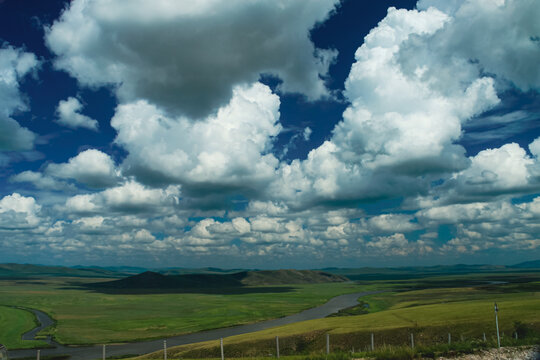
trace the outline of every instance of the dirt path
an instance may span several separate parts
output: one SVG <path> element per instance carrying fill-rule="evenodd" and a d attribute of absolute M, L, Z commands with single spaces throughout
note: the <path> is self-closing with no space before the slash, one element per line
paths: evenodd
<path fill-rule="evenodd" d="M 499 350 L 495 349 L 483 350 L 475 354 L 464 355 L 459 357 L 453 358 L 445 358 L 441 357 L 437 359 L 440 360 L 511 360 L 540 360 L 540 347 L 504 347 Z"/>

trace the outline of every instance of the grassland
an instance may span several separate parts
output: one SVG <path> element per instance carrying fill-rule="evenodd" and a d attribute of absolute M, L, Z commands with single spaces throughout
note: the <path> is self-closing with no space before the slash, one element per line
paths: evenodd
<path fill-rule="evenodd" d="M 345 351 L 364 349 L 369 346 L 371 333 L 374 333 L 376 346 L 402 346 L 410 343 L 410 333 L 414 334 L 417 347 L 427 349 L 444 346 L 449 332 L 453 335 L 453 347 L 442 351 L 454 351 L 456 347 L 485 346 L 494 340 L 493 301 L 499 302 L 501 331 L 505 333 L 504 341 L 511 341 L 511 334 L 517 329 L 528 333 L 524 341 L 540 341 L 540 272 L 519 270 L 496 272 L 492 269 L 483 273 L 442 275 L 430 273 L 423 277 L 415 271 L 407 279 L 402 272 L 385 274 L 384 278 L 359 280 L 355 283 L 329 283 L 321 284 L 246 286 L 231 288 L 173 289 L 103 289 L 87 285 L 108 280 L 103 278 L 70 277 L 8 278 L 0 279 L 0 313 L 2 324 L 9 323 L 10 327 L 0 326 L 0 342 L 5 342 L 10 349 L 37 346 L 37 342 L 21 342 L 19 336 L 34 326 L 32 314 L 5 306 L 19 306 L 38 309 L 47 313 L 56 321 L 55 326 L 45 331 L 63 344 L 93 344 L 135 341 L 145 339 L 159 338 L 269 319 L 296 313 L 304 309 L 319 305 L 340 294 L 371 290 L 382 290 L 386 292 L 362 298 L 368 305 L 342 312 L 341 316 L 290 325 L 225 339 L 227 356 L 266 356 L 275 351 L 275 335 L 280 337 L 281 355 L 318 353 L 325 347 L 325 334 L 330 333 L 332 350 Z M 216 341 L 189 345 L 169 350 L 169 357 L 196 358 L 219 357 L 219 350 Z M 477 343 L 485 331 L 488 343 Z M 163 355 L 154 354 L 149 356 L 156 358 Z"/>
<path fill-rule="evenodd" d="M 280 336 L 281 355 L 320 353 L 325 347 L 325 334 L 329 333 L 333 351 L 348 352 L 353 349 L 364 350 L 370 346 L 371 333 L 373 332 L 377 348 L 381 346 L 402 348 L 410 345 L 410 333 L 414 334 L 416 347 L 429 351 L 451 352 L 461 348 L 465 350 L 495 344 L 494 301 L 499 305 L 499 323 L 504 343 L 516 344 L 512 337 L 515 331 L 519 331 L 520 344 L 540 342 L 540 278 L 538 273 L 525 274 L 494 274 L 478 276 L 445 276 L 438 279 L 419 279 L 407 281 L 378 281 L 378 286 L 403 290 L 408 287 L 411 291 L 393 291 L 361 298 L 369 304 L 370 313 L 363 315 L 329 318 L 298 323 L 225 339 L 225 352 L 231 357 L 268 355 L 275 352 L 275 337 Z M 211 358 L 220 355 L 217 342 L 206 342 L 169 349 L 169 358 Z M 441 286 L 454 286 L 466 283 L 481 283 L 493 278 L 509 282 L 504 284 L 475 285 L 468 287 L 434 287 L 437 283 Z M 448 333 L 452 334 L 453 346 L 447 347 Z M 418 350 L 403 352 L 413 356 L 418 355 Z M 158 358 L 161 354 L 155 353 L 146 357 Z M 483 333 L 486 333 L 487 343 L 483 343 Z"/>
<path fill-rule="evenodd" d="M 190 293 L 177 293 L 173 290 L 162 292 L 151 290 L 147 293 L 140 292 L 136 294 L 110 294 L 89 290 L 84 285 L 104 279 L 60 278 L 43 278 L 41 279 L 8 279 L 0 280 L 0 305 L 14 305 L 41 310 L 57 321 L 56 327 L 45 331 L 52 335 L 59 342 L 67 344 L 94 344 L 132 341 L 170 336 L 174 335 L 259 321 L 289 315 L 324 303 L 332 297 L 342 294 L 361 291 L 363 287 L 348 283 L 336 283 L 269 287 L 263 286 L 236 289 L 228 294 L 226 289 L 221 289 L 221 295 L 194 291 Z M 28 317 L 29 313 L 24 313 L 24 318 Z"/>
<path fill-rule="evenodd" d="M 21 341 L 21 334 L 29 331 L 35 327 L 36 323 L 33 315 L 29 312 L 19 309 L 4 306 L 0 306 L 0 343 L 5 345 L 8 348 L 30 348 L 38 346 L 43 346 L 48 345 L 44 342 L 40 341 Z"/>

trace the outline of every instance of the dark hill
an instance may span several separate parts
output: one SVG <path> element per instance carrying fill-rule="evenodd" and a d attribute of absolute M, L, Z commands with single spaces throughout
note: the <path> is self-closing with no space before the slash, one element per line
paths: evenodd
<path fill-rule="evenodd" d="M 245 269 L 223 269 L 211 267 L 205 268 L 175 268 L 155 269 L 155 271 L 160 273 L 164 275 L 175 275 L 196 274 L 230 274 L 237 273 Z"/>
<path fill-rule="evenodd" d="M 348 279 L 342 276 L 326 273 L 321 271 L 299 270 L 279 270 L 275 271 L 245 271 L 232 274 L 199 274 L 165 275 L 149 271 L 136 275 L 127 277 L 119 280 L 91 284 L 93 288 L 137 289 L 192 289 L 215 288 L 234 288 L 246 286 L 269 285 L 308 284 L 318 283 L 339 282 L 347 281 Z"/>
<path fill-rule="evenodd" d="M 137 275 L 127 277 L 123 279 L 93 284 L 94 287 L 126 289 L 165 289 L 184 288 L 193 289 L 211 287 L 234 287 L 243 286 L 239 280 L 227 275 L 203 274 L 167 275 L 149 271 Z"/>

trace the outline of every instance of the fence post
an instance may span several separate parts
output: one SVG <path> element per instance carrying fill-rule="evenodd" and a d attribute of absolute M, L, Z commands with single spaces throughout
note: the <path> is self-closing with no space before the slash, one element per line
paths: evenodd
<path fill-rule="evenodd" d="M 374 335 L 375 334 L 371 333 L 371 351 L 374 351 Z"/>
<path fill-rule="evenodd" d="M 448 333 L 448 344 L 451 345 L 451 333 Z"/>
<path fill-rule="evenodd" d="M 280 356 L 279 347 L 279 338 L 280 337 L 276 336 L 276 353 L 278 360 Z"/>
<path fill-rule="evenodd" d="M 102 350 L 102 360 L 105 360 L 106 358 L 106 346 L 104 343 Z"/>
<path fill-rule="evenodd" d="M 221 360 L 224 360 L 224 355 L 223 342 L 223 338 L 220 338 L 220 342 L 221 354 Z"/>
<path fill-rule="evenodd" d="M 40 350 L 37 350 L 37 354 L 36 359 L 39 360 L 40 360 Z"/>
<path fill-rule="evenodd" d="M 486 339 L 486 335 L 484 331 L 483 336 L 483 341 L 486 342 L 487 340 Z"/>
<path fill-rule="evenodd" d="M 412 332 L 411 334 L 411 348 L 415 349 L 414 348 L 414 336 Z"/>
<path fill-rule="evenodd" d="M 326 335 L 326 354 L 328 355 L 330 351 L 330 340 L 328 332 Z"/>
<path fill-rule="evenodd" d="M 164 360 L 167 360 L 167 342 L 165 339 L 163 344 L 164 350 Z"/>
<path fill-rule="evenodd" d="M 518 334 L 516 330 L 515 335 L 515 339 L 518 340 Z"/>

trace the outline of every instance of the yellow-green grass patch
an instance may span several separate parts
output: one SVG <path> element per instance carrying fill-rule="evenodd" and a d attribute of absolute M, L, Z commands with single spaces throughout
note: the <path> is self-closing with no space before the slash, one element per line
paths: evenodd
<path fill-rule="evenodd" d="M 414 333 L 416 346 L 446 343 L 450 332 L 455 341 L 481 341 L 484 332 L 489 342 L 495 338 L 494 300 L 499 304 L 499 327 L 508 340 L 515 330 L 515 322 L 520 321 L 532 330 L 540 331 L 540 303 L 539 293 L 504 293 L 492 294 L 485 291 L 473 289 L 439 289 L 400 293 L 387 294 L 393 304 L 388 310 L 357 316 L 327 318 L 283 326 L 254 333 L 225 338 L 225 348 L 228 356 L 258 356 L 275 351 L 275 337 L 279 335 L 282 354 L 290 354 L 310 352 L 325 349 L 325 334 L 329 333 L 333 350 L 347 351 L 353 348 L 362 349 L 369 348 L 371 333 L 374 334 L 376 346 L 387 345 L 410 345 L 410 334 Z M 178 347 L 168 350 L 171 357 L 194 358 L 214 357 L 219 355 L 219 342 L 212 341 Z M 430 304 L 418 305 L 424 295 Z M 161 354 L 155 353 L 145 357 L 158 358 Z M 474 300 L 467 300 L 475 295 L 480 299 Z M 435 294 L 439 297 L 438 304 L 435 300 Z M 386 294 L 379 294 L 380 298 Z M 410 300 L 416 297 L 416 301 Z"/>

